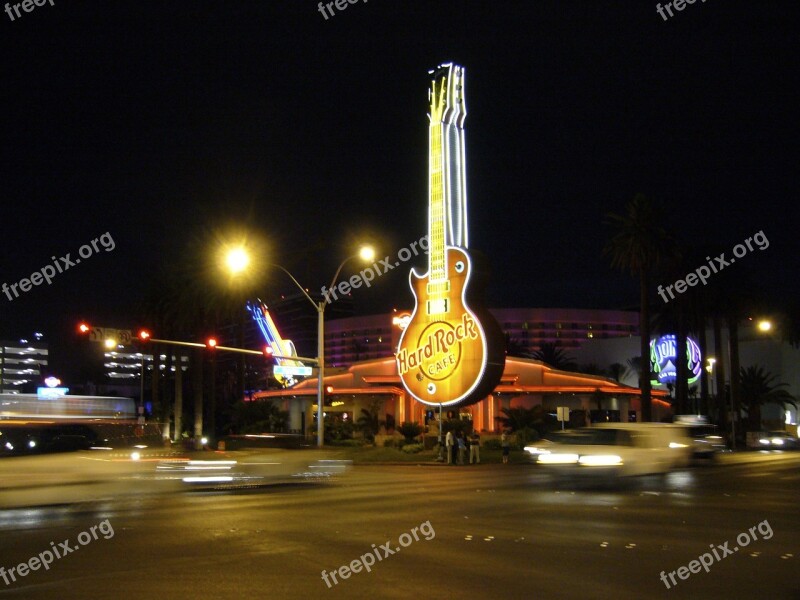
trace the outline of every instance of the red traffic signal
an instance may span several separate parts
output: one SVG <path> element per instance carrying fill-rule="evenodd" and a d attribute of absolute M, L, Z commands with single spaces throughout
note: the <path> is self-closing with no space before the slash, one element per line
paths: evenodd
<path fill-rule="evenodd" d="M 206 344 L 208 348 L 213 349 L 217 346 L 217 339 L 212 337 L 207 340 Z"/>
<path fill-rule="evenodd" d="M 265 356 L 269 358 L 273 357 L 274 353 L 274 351 L 272 347 L 268 345 L 264 347 L 264 352 Z"/>
<path fill-rule="evenodd" d="M 91 331 L 91 327 L 86 323 L 85 322 L 81 322 L 78 327 L 78 330 L 81 334 L 85 334 Z"/>
<path fill-rule="evenodd" d="M 143 329 L 139 331 L 138 336 L 141 341 L 148 341 L 151 337 L 151 335 L 149 331 Z"/>

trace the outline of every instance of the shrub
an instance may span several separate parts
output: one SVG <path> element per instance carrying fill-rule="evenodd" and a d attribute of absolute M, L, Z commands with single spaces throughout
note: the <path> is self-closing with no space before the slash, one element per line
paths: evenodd
<path fill-rule="evenodd" d="M 445 435 L 448 431 L 452 431 L 455 436 L 459 432 L 463 432 L 465 436 L 471 435 L 473 428 L 473 424 L 471 420 L 451 419 L 445 419 L 442 424 L 442 430 Z"/>
<path fill-rule="evenodd" d="M 367 441 L 363 439 L 342 439 L 340 440 L 333 440 L 328 444 L 333 446 L 350 447 L 361 447 L 367 445 Z"/>
<path fill-rule="evenodd" d="M 393 448 L 398 447 L 397 442 L 398 441 L 392 438 L 389 438 L 384 440 L 384 442 L 383 446 L 387 448 Z"/>
<path fill-rule="evenodd" d="M 423 450 L 423 445 L 418 443 L 413 443 L 409 444 L 404 444 L 402 447 L 402 451 L 406 453 L 412 454 L 417 453 Z"/>
<path fill-rule="evenodd" d="M 422 433 L 422 427 L 418 423 L 414 422 L 404 422 L 396 429 L 404 437 L 407 442 L 411 441 Z"/>
<path fill-rule="evenodd" d="M 540 439 L 541 437 L 538 430 L 526 427 L 521 429 L 516 432 L 516 449 L 524 449 L 525 446 Z"/>
<path fill-rule="evenodd" d="M 501 450 L 502 446 L 501 445 L 501 440 L 498 438 L 492 438 L 494 439 L 489 439 L 482 443 L 483 447 L 489 450 Z"/>

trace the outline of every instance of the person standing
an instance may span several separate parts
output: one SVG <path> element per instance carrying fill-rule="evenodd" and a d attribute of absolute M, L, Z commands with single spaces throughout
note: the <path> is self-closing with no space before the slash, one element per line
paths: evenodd
<path fill-rule="evenodd" d="M 480 437 L 474 429 L 470 437 L 470 455 L 469 459 L 470 465 L 474 463 L 479 464 L 480 462 Z"/>
<path fill-rule="evenodd" d="M 508 460 L 510 452 L 510 444 L 509 437 L 506 431 L 504 430 L 501 435 L 501 439 L 502 455 L 503 464 L 508 464 Z"/>
<path fill-rule="evenodd" d="M 447 456 L 447 464 L 453 464 L 453 458 L 454 440 L 452 431 L 448 431 L 446 435 L 445 443 Z"/>
<path fill-rule="evenodd" d="M 460 431 L 457 436 L 458 450 L 458 465 L 464 465 L 464 462 L 466 450 L 466 442 L 465 438 L 464 433 Z"/>

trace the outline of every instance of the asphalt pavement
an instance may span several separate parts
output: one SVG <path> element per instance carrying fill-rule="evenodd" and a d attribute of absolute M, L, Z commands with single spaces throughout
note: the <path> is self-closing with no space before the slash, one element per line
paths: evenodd
<path fill-rule="evenodd" d="M 159 488 L 159 481 L 147 476 L 159 464 L 88 461 L 77 456 L 42 457 L 27 466 L 40 473 L 12 491 L 5 478 L 10 469 L 18 473 L 23 463 L 0 462 L 0 565 L 6 569 L 7 585 L 0 570 L 0 597 L 17 598 L 292 598 L 665 598 L 741 598 L 800 599 L 798 572 L 800 517 L 796 506 L 800 489 L 800 453 L 736 453 L 717 463 L 636 480 L 627 485 L 598 488 L 555 486 L 533 465 L 476 465 L 472 466 L 396 465 L 357 466 L 341 476 L 324 479 L 275 480 L 273 484 L 215 491 L 180 485 Z M 44 567 L 29 560 L 59 548 L 64 555 Z M 89 483 L 58 480 L 57 472 L 77 478 L 79 470 Z M 19 576 L 20 563 L 38 567 Z M 40 479 L 53 476 L 53 486 Z M 14 567 L 16 582 L 7 574 Z M 118 468 L 117 479 L 107 475 Z"/>

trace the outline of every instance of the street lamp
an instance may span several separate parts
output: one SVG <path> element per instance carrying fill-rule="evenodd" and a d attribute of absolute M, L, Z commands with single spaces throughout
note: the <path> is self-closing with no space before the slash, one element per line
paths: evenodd
<path fill-rule="evenodd" d="M 707 365 L 705 368 L 709 375 L 709 379 L 711 384 L 711 391 L 712 397 L 715 397 L 714 387 L 713 370 L 714 365 L 717 359 L 711 357 L 707 359 Z"/>
<path fill-rule="evenodd" d="M 317 331 L 317 356 L 316 361 L 318 368 L 317 404 L 317 445 L 321 448 L 324 444 L 324 397 L 325 393 L 324 380 L 324 312 L 327 302 L 324 298 L 317 302 L 310 296 L 306 290 L 288 270 L 276 263 L 267 263 L 268 265 L 279 269 L 289 276 L 292 281 L 312 305 L 318 314 Z M 245 269 L 249 263 L 249 257 L 244 249 L 234 248 L 229 251 L 226 256 L 226 263 L 233 274 L 238 273 Z M 362 246 L 358 254 L 347 257 L 339 265 L 327 289 L 333 289 L 340 273 L 346 263 L 355 258 L 359 258 L 366 262 L 371 262 L 375 255 L 374 249 L 369 246 Z M 238 270 L 234 270 L 234 266 L 242 265 Z"/>

